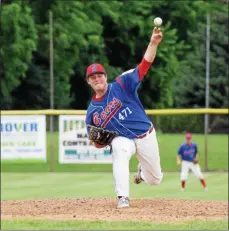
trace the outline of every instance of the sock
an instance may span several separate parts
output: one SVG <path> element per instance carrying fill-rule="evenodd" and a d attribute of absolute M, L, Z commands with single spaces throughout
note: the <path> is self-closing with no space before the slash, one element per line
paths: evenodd
<path fill-rule="evenodd" d="M 140 175 L 140 177 L 143 182 L 144 180 L 144 176 L 141 170 Z"/>
<path fill-rule="evenodd" d="M 201 179 L 200 180 L 200 181 L 204 188 L 206 188 L 206 183 L 204 178 L 203 178 Z"/>
<path fill-rule="evenodd" d="M 185 188 L 185 185 L 186 181 L 181 181 L 181 187 L 184 188 Z"/>

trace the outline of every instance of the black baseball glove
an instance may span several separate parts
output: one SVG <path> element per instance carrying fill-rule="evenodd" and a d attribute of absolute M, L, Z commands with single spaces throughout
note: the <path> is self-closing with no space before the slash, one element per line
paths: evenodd
<path fill-rule="evenodd" d="M 106 146 L 111 144 L 112 140 L 118 135 L 117 132 L 106 130 L 102 128 L 96 127 L 91 125 L 87 125 L 87 126 L 89 129 L 89 140 L 90 140 L 97 143 L 97 144 Z"/>

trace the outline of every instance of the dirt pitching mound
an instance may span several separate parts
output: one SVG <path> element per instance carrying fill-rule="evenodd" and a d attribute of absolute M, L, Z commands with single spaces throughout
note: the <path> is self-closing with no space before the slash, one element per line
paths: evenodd
<path fill-rule="evenodd" d="M 33 200 L 25 200 L 3 201 L 1 203 L 1 213 L 2 219 L 23 218 L 31 218 L 36 219 L 40 218 L 68 220 L 85 220 L 130 221 L 154 221 L 161 222 L 180 221 L 198 219 L 205 220 L 228 219 L 228 203 L 223 201 L 188 200 L 180 199 L 170 199 L 166 198 L 154 199 L 131 199 L 131 208 L 117 209 L 117 200 L 108 198 L 79 198 L 77 199 L 55 199 Z"/>

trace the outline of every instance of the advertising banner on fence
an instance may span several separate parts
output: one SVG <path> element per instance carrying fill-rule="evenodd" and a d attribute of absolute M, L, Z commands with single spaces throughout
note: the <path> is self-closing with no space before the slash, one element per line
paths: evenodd
<path fill-rule="evenodd" d="M 46 160 L 46 120 L 44 115 L 11 115 L 9 116 L 1 116 L 1 159 L 41 159 Z"/>
<path fill-rule="evenodd" d="M 86 116 L 82 115 L 60 115 L 59 118 L 59 163 L 112 163 L 112 156 L 110 152 L 110 148 L 108 147 L 100 149 L 95 148 L 92 144 L 88 139 L 85 121 Z"/>

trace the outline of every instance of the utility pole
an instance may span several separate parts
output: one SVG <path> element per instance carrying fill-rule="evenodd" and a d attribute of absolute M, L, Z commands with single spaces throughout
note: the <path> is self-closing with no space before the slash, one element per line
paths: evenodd
<path fill-rule="evenodd" d="M 49 13 L 49 28 L 50 46 L 50 109 L 54 109 L 54 80 L 53 61 L 53 15 L 51 10 Z M 50 153 L 50 171 L 53 172 L 54 170 L 54 152 L 53 148 L 54 140 L 54 133 L 53 135 L 54 130 L 54 126 L 53 115 L 50 115 L 50 130 L 51 136 Z"/>
<path fill-rule="evenodd" d="M 49 13 L 49 28 L 50 46 L 50 109 L 54 109 L 54 82 L 53 59 L 53 16 L 51 10 Z M 50 116 L 50 132 L 53 132 L 53 116 Z"/>
<path fill-rule="evenodd" d="M 205 108 L 209 108 L 209 88 L 210 70 L 210 13 L 207 13 L 206 20 L 206 77 L 205 96 Z M 209 114 L 205 114 L 205 125 L 204 129 L 205 135 L 205 171 L 209 170 L 208 169 L 208 137 L 209 119 Z"/>

